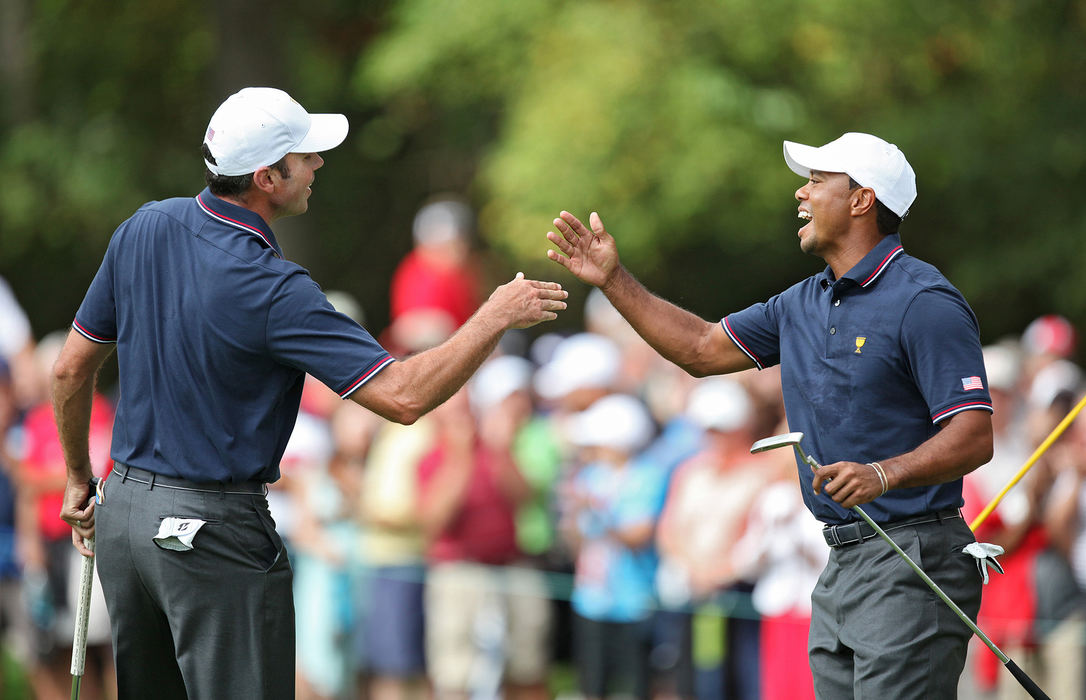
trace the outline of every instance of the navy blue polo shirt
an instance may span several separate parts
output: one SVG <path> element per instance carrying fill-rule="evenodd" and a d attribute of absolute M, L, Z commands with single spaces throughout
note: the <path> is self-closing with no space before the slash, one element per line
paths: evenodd
<path fill-rule="evenodd" d="M 880 461 L 911 451 L 936 433 L 940 422 L 964 410 L 992 410 L 982 356 L 977 319 L 958 290 L 934 267 L 906 254 L 897 235 L 887 236 L 852 269 L 836 280 L 830 267 L 766 301 L 725 317 L 721 322 L 730 339 L 762 369 L 780 363 L 784 401 L 790 430 L 804 432 L 803 449 L 820 463 Z M 893 490 L 863 507 L 875 521 L 883 522 L 962 506 L 962 483 L 960 479 L 944 484 Z M 812 490 L 810 468 L 797 459 L 804 500 L 816 518 L 829 524 L 858 520 L 860 516 L 839 506 L 824 493 L 816 497 Z"/>
<path fill-rule="evenodd" d="M 116 230 L 73 323 L 75 330 L 96 343 L 117 343 L 119 391 L 111 454 L 116 461 L 161 474 L 201 482 L 276 481 L 279 476 L 279 462 L 296 420 L 305 372 L 311 374 L 345 398 L 394 360 L 363 327 L 335 310 L 305 269 L 285 259 L 270 228 L 258 214 L 220 199 L 205 190 L 195 198 L 177 198 L 145 204 Z"/>

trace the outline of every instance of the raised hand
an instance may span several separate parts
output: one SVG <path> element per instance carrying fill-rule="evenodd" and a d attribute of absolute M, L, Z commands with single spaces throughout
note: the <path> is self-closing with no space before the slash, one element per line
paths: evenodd
<path fill-rule="evenodd" d="M 503 319 L 505 328 L 525 328 L 557 318 L 557 312 L 565 309 L 568 294 L 558 283 L 524 279 L 523 273 L 518 273 L 512 282 L 497 287 L 486 303 Z"/>
<path fill-rule="evenodd" d="M 594 212 L 590 215 L 591 230 L 569 212 L 563 211 L 553 222 L 558 232 L 547 232 L 547 239 L 557 246 L 559 253 L 552 249 L 547 254 L 550 259 L 562 265 L 583 282 L 599 287 L 605 286 L 619 266 L 619 256 L 614 238 L 607 233 L 598 214 Z"/>

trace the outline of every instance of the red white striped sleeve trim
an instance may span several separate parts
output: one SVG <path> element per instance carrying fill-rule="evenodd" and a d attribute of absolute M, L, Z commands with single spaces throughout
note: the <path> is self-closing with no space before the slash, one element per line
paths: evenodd
<path fill-rule="evenodd" d="M 764 366 L 760 360 L 736 335 L 731 328 L 727 316 L 721 320 L 721 324 L 726 333 L 736 346 L 754 362 L 758 369 L 764 369 Z"/>
<path fill-rule="evenodd" d="M 932 422 L 937 423 L 945 419 L 950 416 L 966 410 L 986 410 L 993 413 L 993 408 L 990 402 L 976 401 L 956 405 L 946 409 L 932 416 Z"/>
<path fill-rule="evenodd" d="M 873 283 L 876 278 L 883 272 L 891 261 L 898 255 L 903 252 L 903 247 L 899 245 L 890 251 L 871 274 L 871 275 L 860 284 L 861 287 L 866 287 Z"/>
<path fill-rule="evenodd" d="M 73 320 L 72 326 L 74 330 L 93 342 L 103 344 L 110 344 L 116 342 L 116 338 L 108 338 L 94 334 L 84 328 L 75 320 Z"/>
<path fill-rule="evenodd" d="M 196 200 L 201 209 L 209 216 L 223 223 L 256 235 L 270 248 L 274 251 L 275 249 L 270 241 L 259 228 L 246 224 L 242 222 L 225 216 L 213 211 L 202 200 L 198 194 Z"/>
<path fill-rule="evenodd" d="M 340 397 L 346 399 L 352 393 L 371 379 L 380 371 L 396 360 L 391 356 L 387 356 L 386 358 L 375 365 L 354 382 L 346 389 L 339 393 Z"/>

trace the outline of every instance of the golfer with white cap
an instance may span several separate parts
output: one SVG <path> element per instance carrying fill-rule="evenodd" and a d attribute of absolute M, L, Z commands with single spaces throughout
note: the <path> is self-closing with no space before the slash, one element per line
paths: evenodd
<path fill-rule="evenodd" d="M 295 660 L 291 568 L 267 508 L 267 484 L 279 478 L 279 463 L 296 419 L 305 373 L 388 419 L 409 424 L 454 393 L 490 353 L 505 330 L 552 319 L 566 304 L 558 284 L 517 279 L 499 288 L 447 343 L 398 363 L 356 322 L 336 311 L 305 269 L 287 260 L 270 226 L 277 219 L 306 212 L 321 154 L 343 142 L 349 127 L 343 114 L 310 114 L 281 89 L 248 87 L 229 97 L 212 116 L 202 144 L 207 188 L 196 196 L 147 203 L 117 229 L 84 299 L 54 371 L 54 404 L 69 473 L 62 518 L 73 526 L 73 543 L 86 555 L 83 539 L 97 531 L 97 561 L 110 615 L 120 698 L 293 698 Z M 120 388 L 111 455 L 116 465 L 94 503 L 88 504 L 88 418 L 95 373 L 116 345 Z"/>
<path fill-rule="evenodd" d="M 658 352 L 697 377 L 779 364 L 789 429 L 805 433 L 806 451 L 825 464 L 813 477 L 807 465 L 797 461 L 805 503 L 825 525 L 824 534 L 833 551 L 814 594 L 808 652 L 819 698 L 954 698 L 971 631 L 851 508 L 860 504 L 972 618 L 979 609 L 981 580 L 975 560 L 961 550 L 975 538 L 960 516 L 962 478 L 992 456 L 991 410 L 976 318 L 961 295 L 937 269 L 904 253 L 897 229 L 916 197 L 915 174 L 900 149 L 870 134 L 849 133 L 819 148 L 784 142 L 785 163 L 807 181 L 797 190 L 800 249 L 827 261 L 826 269 L 771 298 L 712 324 L 648 292 L 620 263 L 615 241 L 594 212 L 587 226 L 564 211 L 547 237 L 558 248 L 547 253 L 583 281 L 599 287 L 629 322 Z"/>

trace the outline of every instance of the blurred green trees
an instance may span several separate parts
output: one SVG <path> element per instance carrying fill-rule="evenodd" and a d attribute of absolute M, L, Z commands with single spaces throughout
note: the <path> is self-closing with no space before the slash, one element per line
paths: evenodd
<path fill-rule="evenodd" d="M 625 263 L 653 289 L 710 318 L 759 300 L 822 267 L 797 249 L 794 191 L 802 182 L 782 164 L 781 140 L 820 144 L 850 130 L 872 131 L 902 146 L 918 174 L 920 195 L 902 231 L 907 250 L 938 265 L 974 304 L 986 341 L 1015 332 L 1043 311 L 1063 313 L 1081 326 L 1085 321 L 1086 216 L 1076 196 L 1086 184 L 1086 51 L 1086 1 L 996 0 L 986 3 L 731 1 L 388 0 L 384 2 L 265 3 L 253 11 L 242 2 L 115 2 L 108 17 L 91 6 L 61 1 L 3 0 L 5 60 L 0 139 L 0 274 L 9 277 L 41 332 L 68 322 L 115 226 L 144 200 L 196 193 L 202 185 L 197 149 L 208 116 L 222 98 L 248 83 L 282 85 L 312 111 L 345 111 L 353 133 L 318 175 L 310 214 L 277 226 L 288 255 L 305 264 L 325 287 L 350 290 L 362 300 L 375 333 L 384 326 L 391 268 L 409 246 L 410 219 L 425 196 L 442 191 L 464 192 L 479 208 L 481 232 L 503 275 L 518 269 L 578 286 L 544 256 L 549 222 L 563 207 L 581 216 L 596 209 L 619 240 Z M 560 323 L 577 324 L 576 311 Z"/>

